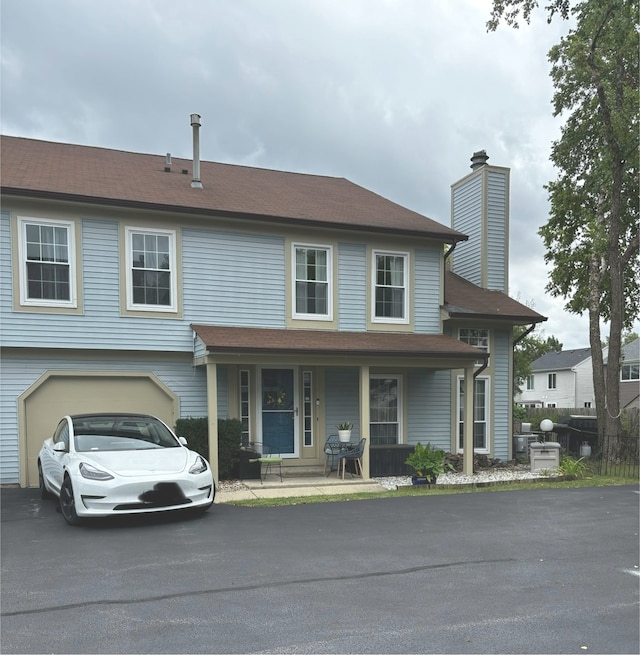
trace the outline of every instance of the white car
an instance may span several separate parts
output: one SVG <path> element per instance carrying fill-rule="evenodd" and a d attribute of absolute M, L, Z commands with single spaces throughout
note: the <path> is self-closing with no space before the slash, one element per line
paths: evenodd
<path fill-rule="evenodd" d="M 84 518 L 156 512 L 178 509 L 192 509 L 204 512 L 213 504 L 216 489 L 210 466 L 204 457 L 186 447 L 186 439 L 177 437 L 169 427 L 156 417 L 139 414 L 116 414 L 105 413 L 66 416 L 60 421 L 53 436 L 44 442 L 38 457 L 39 485 L 42 499 L 52 495 L 58 496 L 62 515 L 69 524 L 76 525 Z"/>

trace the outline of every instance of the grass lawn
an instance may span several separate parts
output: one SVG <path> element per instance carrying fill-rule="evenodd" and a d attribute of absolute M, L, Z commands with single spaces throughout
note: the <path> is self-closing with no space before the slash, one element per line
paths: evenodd
<path fill-rule="evenodd" d="M 245 500 L 229 502 L 229 504 L 248 506 L 276 506 L 334 502 L 354 501 L 366 499 L 417 496 L 506 492 L 518 490 L 526 490 L 593 487 L 638 484 L 639 480 L 635 478 L 588 474 L 583 477 L 570 480 L 554 478 L 542 478 L 530 481 L 522 481 L 499 483 L 486 483 L 487 486 L 445 485 L 428 488 L 410 485 L 383 492 L 343 494 L 332 496 L 326 495 Z"/>

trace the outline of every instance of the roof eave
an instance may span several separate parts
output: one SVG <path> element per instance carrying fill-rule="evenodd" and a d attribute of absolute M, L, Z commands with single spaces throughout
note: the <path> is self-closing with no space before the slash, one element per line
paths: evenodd
<path fill-rule="evenodd" d="M 233 218 L 242 220 L 263 221 L 285 225 L 295 225 L 299 227 L 301 222 L 310 227 L 335 229 L 343 231 L 391 234 L 434 239 L 448 243 L 455 243 L 468 240 L 469 236 L 453 230 L 445 233 L 423 230 L 404 229 L 396 227 L 385 227 L 369 225 L 364 226 L 351 223 L 324 221 L 303 217 L 288 217 L 276 215 L 244 213 L 220 209 L 210 209 L 189 206 L 164 204 L 123 199 L 118 199 L 48 191 L 1 186 L 0 195 L 11 196 L 101 205 L 106 206 L 187 214 L 192 215 Z"/>

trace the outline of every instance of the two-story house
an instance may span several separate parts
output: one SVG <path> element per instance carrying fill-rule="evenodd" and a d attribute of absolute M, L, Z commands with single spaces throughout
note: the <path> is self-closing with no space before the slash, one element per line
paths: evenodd
<path fill-rule="evenodd" d="M 508 459 L 511 447 L 512 325 L 541 322 L 545 318 L 508 297 L 508 169 L 489 165 L 483 152 L 473 160 L 472 171 L 452 187 L 452 227 L 443 225 L 343 179 L 144 154 L 5 136 L 2 141 L 1 287 L 0 291 L 2 372 L 0 400 L 2 482 L 37 486 L 37 454 L 62 415 L 87 411 L 130 411 L 156 414 L 173 427 L 177 418 L 209 416 L 212 469 L 217 470 L 217 418 L 240 418 L 246 441 L 266 441 L 284 455 L 286 467 L 322 467 L 324 439 L 345 419 L 354 423 L 354 435 L 368 439 L 363 465 L 367 477 L 370 448 L 421 442 L 464 454 L 465 471 L 471 472 L 473 450 Z"/>
<path fill-rule="evenodd" d="M 522 391 L 516 397 L 516 403 L 526 407 L 551 407 L 564 408 L 595 407 L 595 397 L 593 383 L 593 368 L 590 348 L 577 349 L 546 353 L 534 361 L 531 366 L 532 373 L 526 378 Z"/>
<path fill-rule="evenodd" d="M 620 383 L 620 405 L 621 409 L 640 409 L 640 338 L 636 338 L 622 348 L 621 358 Z M 606 367 L 608 351 L 605 351 L 605 365 Z"/>

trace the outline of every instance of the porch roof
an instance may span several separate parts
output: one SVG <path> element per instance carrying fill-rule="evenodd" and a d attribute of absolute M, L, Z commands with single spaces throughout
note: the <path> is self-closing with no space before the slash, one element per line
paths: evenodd
<path fill-rule="evenodd" d="M 191 324 L 192 328 L 210 353 L 249 353 L 331 355 L 384 357 L 428 357 L 467 360 L 487 358 L 487 353 L 449 336 L 437 334 L 424 334 L 389 332 L 360 332 L 288 329 L 274 329 Z"/>

